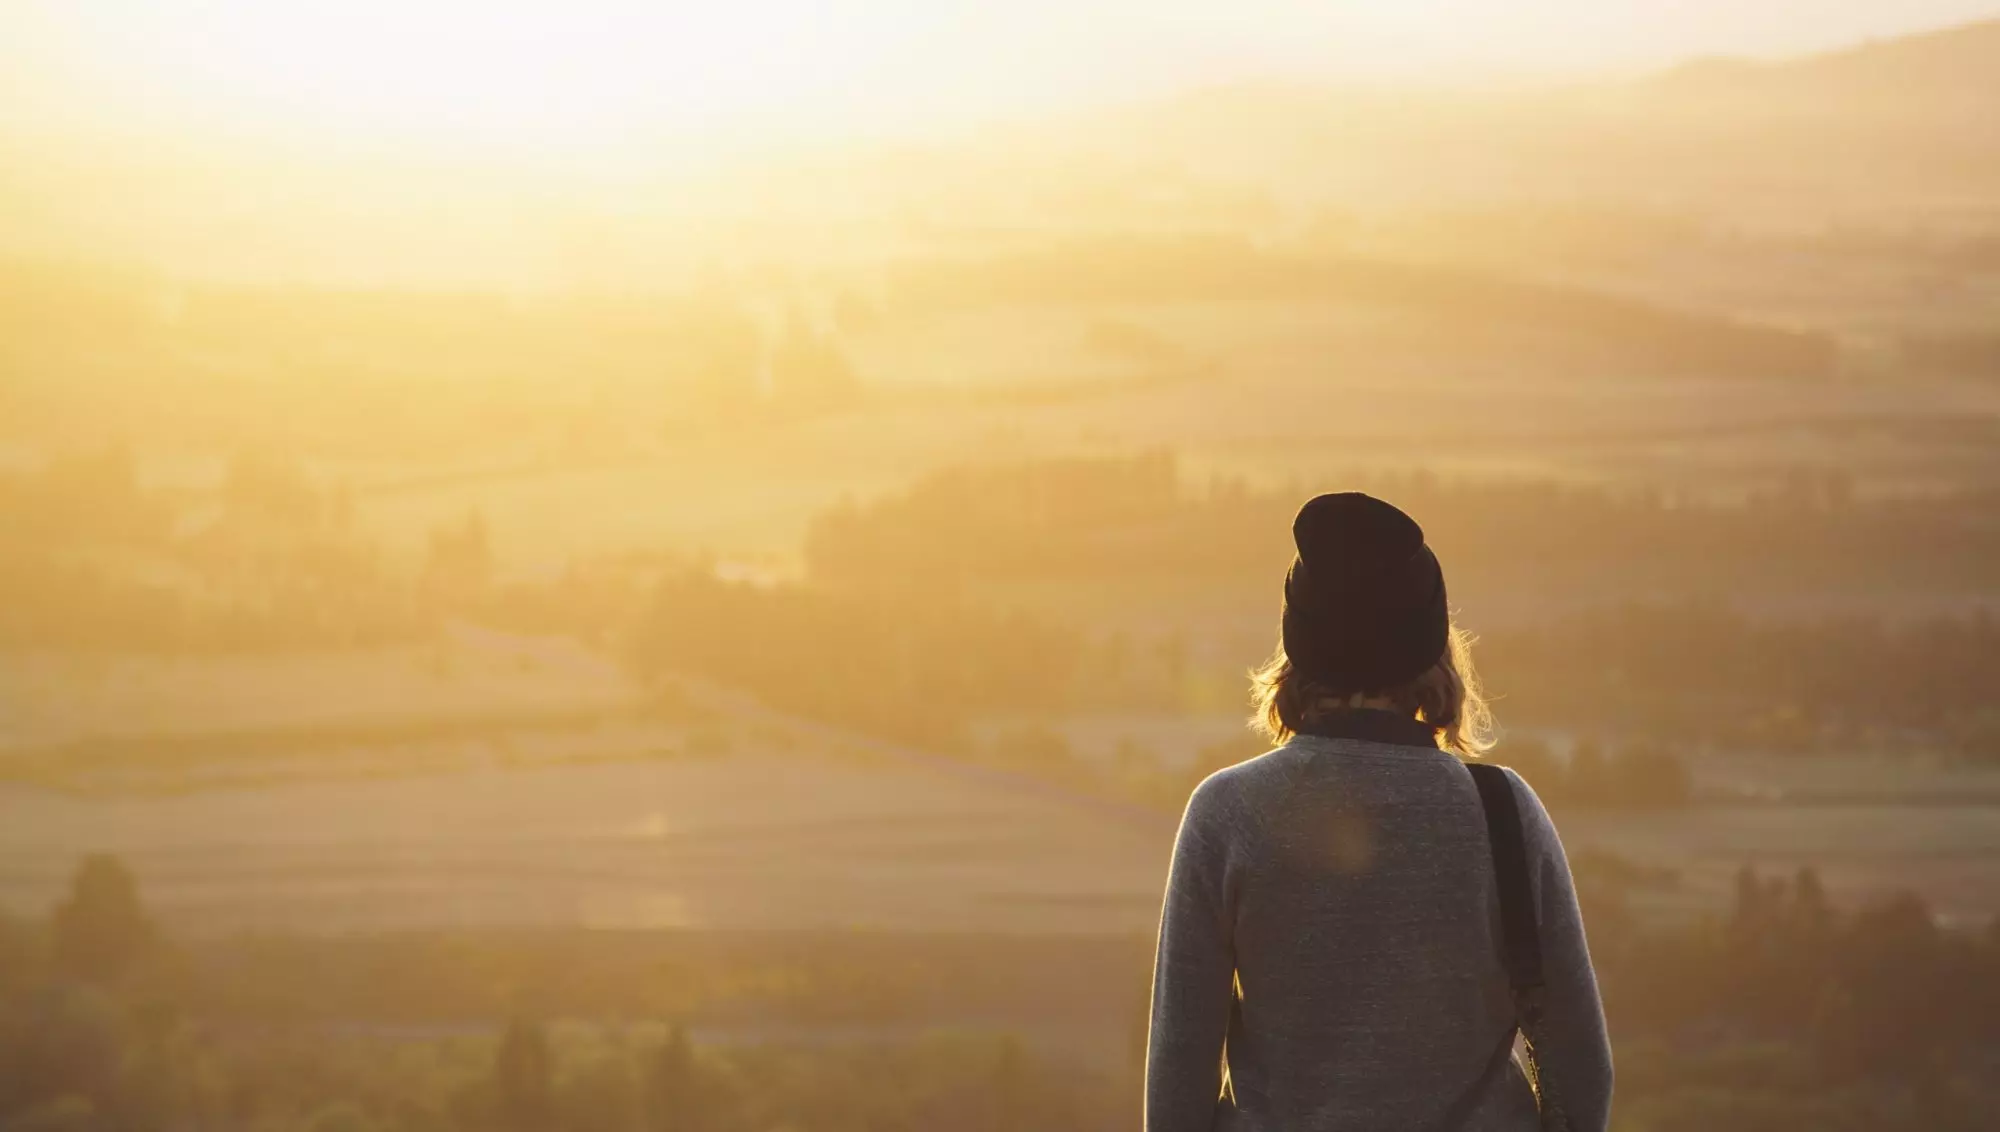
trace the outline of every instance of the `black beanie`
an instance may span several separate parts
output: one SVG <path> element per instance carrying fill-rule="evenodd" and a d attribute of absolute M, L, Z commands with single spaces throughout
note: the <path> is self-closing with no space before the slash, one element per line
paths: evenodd
<path fill-rule="evenodd" d="M 1292 525 L 1297 554 L 1285 580 L 1282 632 L 1283 649 L 1296 670 L 1334 694 L 1374 693 L 1406 683 L 1434 666 L 1447 650 L 1450 624 L 1442 571 L 1418 524 L 1398 508 L 1361 492 L 1319 495 L 1304 505 Z"/>

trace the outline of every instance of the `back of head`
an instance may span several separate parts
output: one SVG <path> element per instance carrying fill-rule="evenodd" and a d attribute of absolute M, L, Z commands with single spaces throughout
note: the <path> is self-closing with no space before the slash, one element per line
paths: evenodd
<path fill-rule="evenodd" d="M 1416 521 L 1392 504 L 1357 491 L 1316 496 L 1302 507 L 1292 525 L 1297 554 L 1285 578 L 1280 651 L 1256 677 L 1260 723 L 1278 739 L 1309 728 L 1318 713 L 1372 705 L 1411 713 L 1434 725 L 1448 748 L 1471 754 L 1484 750 L 1489 719 L 1470 670 L 1469 639 L 1452 625 L 1442 568 Z"/>
<path fill-rule="evenodd" d="M 1409 681 L 1434 664 L 1446 649 L 1450 623 L 1442 570 L 1419 525 L 1395 506 L 1366 494 L 1351 492 L 1316 496 L 1301 509 L 1292 526 L 1298 554 L 1287 576 L 1284 593 L 1283 645 L 1294 665 L 1331 692 L 1376 693 Z"/>

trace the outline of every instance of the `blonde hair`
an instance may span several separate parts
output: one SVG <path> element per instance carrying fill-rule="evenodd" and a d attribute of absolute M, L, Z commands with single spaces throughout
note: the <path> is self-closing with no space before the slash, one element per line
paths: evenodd
<path fill-rule="evenodd" d="M 1447 649 L 1434 666 L 1406 684 L 1372 693 L 1337 693 L 1323 687 L 1294 669 L 1281 643 L 1270 659 L 1251 674 L 1253 707 L 1252 725 L 1276 742 L 1285 742 L 1330 714 L 1362 707 L 1385 707 L 1408 714 L 1434 727 L 1441 748 L 1464 757 L 1480 757 L 1493 747 L 1493 717 L 1471 659 L 1471 648 L 1475 638 L 1454 624 L 1449 629 Z"/>

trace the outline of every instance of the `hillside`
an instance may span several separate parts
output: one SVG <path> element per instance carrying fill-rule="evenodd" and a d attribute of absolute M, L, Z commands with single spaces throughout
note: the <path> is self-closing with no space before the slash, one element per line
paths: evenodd
<path fill-rule="evenodd" d="M 1270 83 L 1212 89 L 1070 126 L 1068 136 L 1075 161 L 1109 167 L 1115 160 L 1264 184 L 1295 199 L 1321 199 L 1361 213 L 1478 207 L 1508 200 L 1560 200 L 1571 208 L 1630 206 L 1641 199 L 1656 208 L 1754 226 L 1849 222 L 1858 216 L 1885 227 L 1923 226 L 1942 213 L 1976 216 L 2000 185 L 2000 132 L 1990 128 L 1990 108 L 2000 96 L 2000 20 L 1883 41 L 1829 54 L 1766 62 L 1706 59 L 1642 78 L 1489 89 L 1353 89 L 1326 83 Z"/>
<path fill-rule="evenodd" d="M 1656 80 L 1663 90 L 1678 95 L 1831 103 L 1858 101 L 1898 104 L 1914 109 L 1988 110 L 2000 95 L 2000 18 L 1909 36 L 1871 42 L 1835 52 L 1776 62 L 1712 59 L 1687 63 Z"/>

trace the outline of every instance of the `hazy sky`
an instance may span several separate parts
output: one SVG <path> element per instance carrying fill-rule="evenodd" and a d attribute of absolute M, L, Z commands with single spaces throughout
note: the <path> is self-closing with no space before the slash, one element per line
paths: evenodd
<path fill-rule="evenodd" d="M 1182 87 L 1251 78 L 1473 80 L 1538 72 L 1628 71 L 1705 54 L 1786 55 L 2000 14 L 1997 0 L 1096 0 L 716 0 L 706 4 L 644 0 L 0 0 L 0 110 L 18 122 L 83 114 L 241 126 L 508 135 L 706 127 L 752 117 L 797 125 L 915 121 L 1134 97 Z"/>

